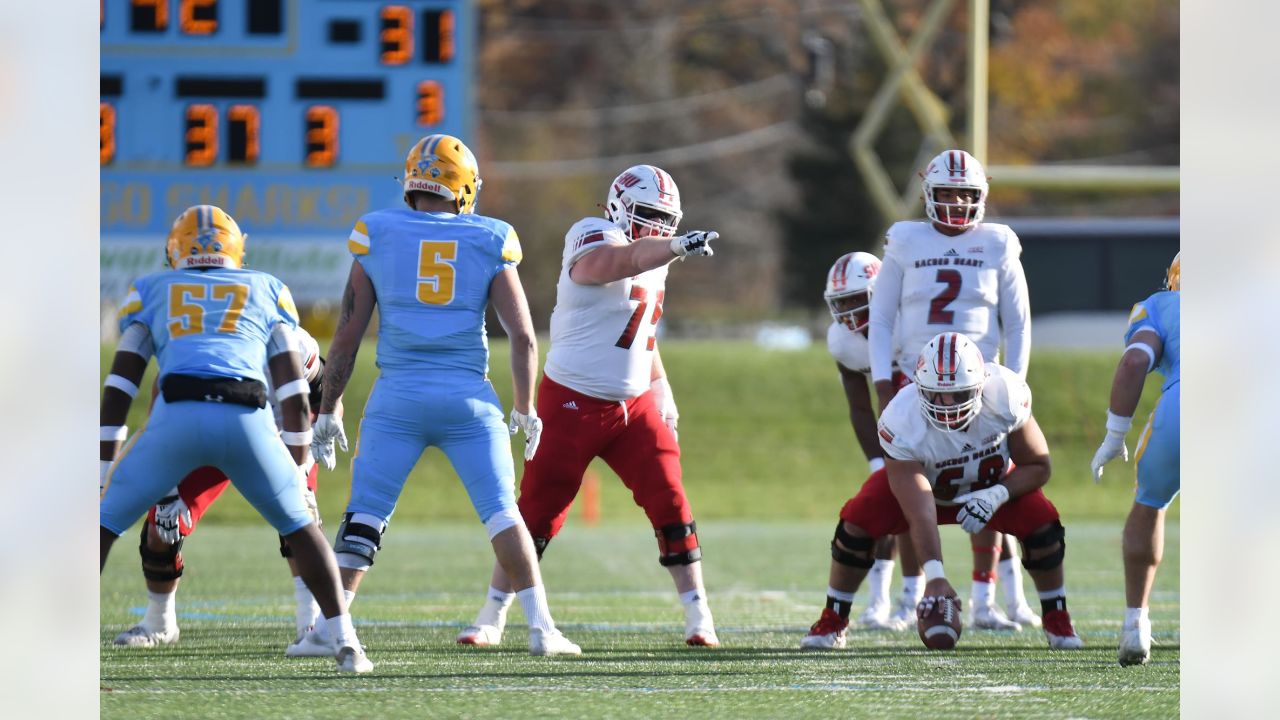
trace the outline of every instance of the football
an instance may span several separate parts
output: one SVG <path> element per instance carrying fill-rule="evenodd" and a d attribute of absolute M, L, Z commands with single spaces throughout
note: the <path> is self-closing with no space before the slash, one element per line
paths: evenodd
<path fill-rule="evenodd" d="M 917 627 L 920 638 L 926 647 L 932 650 L 947 650 L 954 649 L 960 636 L 962 628 L 961 611 L 961 601 L 955 597 L 932 596 L 923 598 L 917 607 Z"/>

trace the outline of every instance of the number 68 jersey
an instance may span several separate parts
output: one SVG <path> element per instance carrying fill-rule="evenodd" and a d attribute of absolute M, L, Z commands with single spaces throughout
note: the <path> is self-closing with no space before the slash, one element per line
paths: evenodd
<path fill-rule="evenodd" d="M 1023 426 L 1031 416 L 1031 392 L 1025 381 L 1011 370 L 995 363 L 985 363 L 986 381 L 981 392 L 981 404 L 978 414 L 965 429 L 949 432 L 932 427 L 924 415 L 916 384 L 909 385 L 898 392 L 882 414 L 878 430 L 881 446 L 889 457 L 899 460 L 920 462 L 939 506 L 952 506 L 956 496 L 991 486 L 1000 480 L 1011 467 L 1008 446 L 1008 435 Z"/>
<path fill-rule="evenodd" d="M 649 390 L 657 326 L 662 310 L 668 266 L 664 265 L 635 276 L 600 285 L 584 285 L 571 280 L 570 271 L 576 261 L 602 246 L 630 244 L 622 230 L 604 218 L 584 218 L 573 225 L 567 233 L 557 291 L 557 301 L 551 317 L 551 339 L 544 372 L 551 380 L 578 392 L 605 400 L 620 401 L 639 396 Z"/>

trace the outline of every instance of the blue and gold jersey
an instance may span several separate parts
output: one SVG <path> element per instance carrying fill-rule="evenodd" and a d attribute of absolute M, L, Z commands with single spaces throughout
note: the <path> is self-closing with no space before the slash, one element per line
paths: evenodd
<path fill-rule="evenodd" d="M 1130 315 L 1128 328 L 1125 335 L 1125 342 L 1129 343 L 1134 335 L 1140 330 L 1147 329 L 1154 331 L 1160 338 L 1163 345 L 1160 362 L 1154 368 L 1165 377 L 1162 392 L 1180 381 L 1180 291 L 1161 291 L 1152 295 L 1145 300 L 1134 305 Z"/>
<path fill-rule="evenodd" d="M 434 381 L 462 376 L 484 377 L 487 372 L 488 350 L 484 318 L 492 279 L 506 268 L 515 266 L 522 258 L 518 236 L 512 227 L 503 221 L 474 214 L 430 213 L 403 208 L 377 211 L 361 217 L 348 239 L 348 248 L 369 277 L 375 290 L 380 314 L 377 366 L 384 371 L 429 371 L 423 378 Z"/>
<path fill-rule="evenodd" d="M 154 343 L 160 376 L 176 373 L 205 377 L 251 379 L 266 383 L 264 371 L 268 341 L 273 327 L 280 322 L 297 328 L 298 313 L 289 290 L 279 279 L 265 273 L 242 269 L 219 268 L 204 270 L 162 271 L 140 278 L 131 286 L 119 314 L 120 330 L 135 322 L 144 324 L 149 330 Z"/>

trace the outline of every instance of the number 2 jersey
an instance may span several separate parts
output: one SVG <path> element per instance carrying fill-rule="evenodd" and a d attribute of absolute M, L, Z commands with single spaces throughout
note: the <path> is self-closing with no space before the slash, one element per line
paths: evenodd
<path fill-rule="evenodd" d="M 420 211 L 395 207 L 366 214 L 356 224 L 349 237 L 348 249 L 369 277 L 375 289 L 380 316 L 376 363 L 385 376 L 408 371 L 423 382 L 446 383 L 456 379 L 482 380 L 488 373 L 488 354 L 485 314 L 493 278 L 508 267 L 515 267 L 523 257 L 516 231 L 504 221 L 479 215 Z"/>
<path fill-rule="evenodd" d="M 884 257 L 870 305 L 871 371 L 874 380 L 889 379 L 895 351 L 889 330 L 896 330 L 900 345 L 896 352 L 900 368 L 914 368 L 919 351 L 938 333 L 952 331 L 963 333 L 977 345 L 986 361 L 998 362 L 1002 328 L 1007 340 L 1007 367 L 1025 377 L 1030 349 L 1030 320 L 1029 299 L 1024 272 L 1020 261 L 1021 245 L 1016 235 L 1006 224 L 982 223 L 954 238 L 938 232 L 930 222 L 907 221 L 895 223 L 886 234 Z"/>
<path fill-rule="evenodd" d="M 932 488 L 937 505 L 951 506 L 955 496 L 990 486 L 1001 479 L 1010 468 L 1008 434 L 1023 426 L 1031 416 L 1031 392 L 1025 381 L 1011 370 L 995 363 L 985 363 L 986 379 L 981 395 L 982 401 L 977 417 L 963 430 L 949 432 L 934 427 L 924 416 L 916 384 L 909 385 L 899 391 L 882 413 L 878 430 L 881 446 L 889 457 L 899 460 L 920 462 Z"/>
<path fill-rule="evenodd" d="M 167 270 L 138 278 L 130 288 L 119 314 L 119 326 L 122 331 L 134 322 L 147 327 L 154 346 L 161 378 L 171 373 L 211 378 L 250 379 L 269 384 L 264 371 L 267 361 L 267 346 L 273 327 L 280 322 L 297 329 L 298 314 L 289 289 L 278 279 L 265 273 L 246 269 L 217 268 L 200 270 Z"/>
<path fill-rule="evenodd" d="M 634 276 L 601 285 L 584 285 L 571 280 L 570 271 L 577 260 L 600 247 L 630 244 L 622 230 L 604 218 L 585 218 L 572 226 L 566 235 L 560 276 L 557 286 L 557 301 L 551 317 L 551 341 L 543 373 L 553 381 L 578 392 L 605 400 L 621 401 L 641 395 L 650 387 L 656 327 L 661 316 L 668 264 Z"/>

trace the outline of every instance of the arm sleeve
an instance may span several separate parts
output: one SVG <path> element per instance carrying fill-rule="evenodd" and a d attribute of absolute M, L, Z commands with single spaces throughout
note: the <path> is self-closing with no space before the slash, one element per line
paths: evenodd
<path fill-rule="evenodd" d="M 869 312 L 869 337 L 871 374 L 873 381 L 888 380 L 892 378 L 893 354 L 893 332 L 902 290 L 903 269 L 894 255 L 890 253 L 886 240 L 886 252 L 880 271 L 877 276 Z"/>
<path fill-rule="evenodd" d="M 130 352 L 140 356 L 145 361 L 149 360 L 154 354 L 154 346 L 149 329 L 142 322 L 132 322 L 125 329 L 121 335 L 117 348 L 117 352 Z"/>
<path fill-rule="evenodd" d="M 1000 270 L 999 313 L 1006 356 L 1005 365 L 1025 379 L 1027 373 L 1031 344 L 1031 324 L 1028 289 L 1023 267 L 1020 260 L 1021 246 L 1017 236 L 1009 229 L 1007 236 L 1006 254 Z"/>

